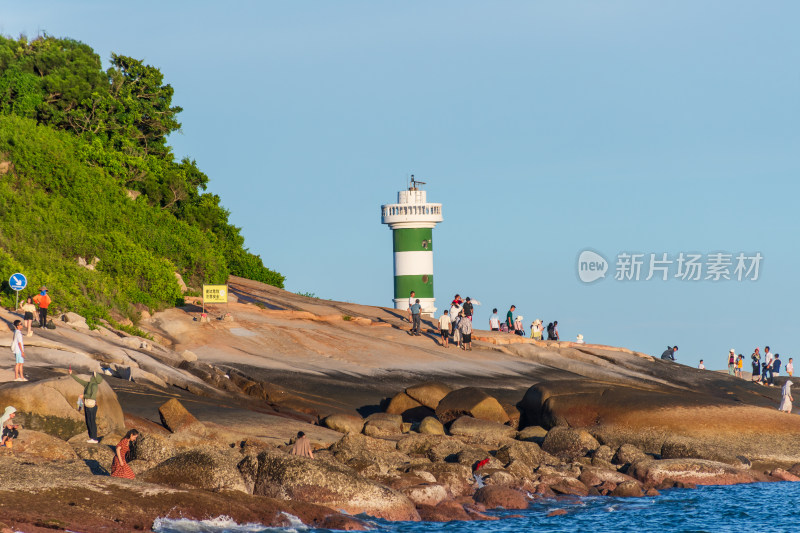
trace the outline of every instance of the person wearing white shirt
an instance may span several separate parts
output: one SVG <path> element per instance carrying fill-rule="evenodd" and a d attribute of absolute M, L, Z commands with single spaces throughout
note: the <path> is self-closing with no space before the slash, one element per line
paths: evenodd
<path fill-rule="evenodd" d="M 440 332 L 442 339 L 442 346 L 449 348 L 449 340 L 451 321 L 446 309 L 439 319 Z"/>
<path fill-rule="evenodd" d="M 490 327 L 491 331 L 499 331 L 500 327 L 500 321 L 497 308 L 495 308 L 494 307 L 492 316 L 490 318 Z"/>
<path fill-rule="evenodd" d="M 698 368 L 702 370 L 705 370 L 705 367 L 704 362 L 701 358 Z"/>
<path fill-rule="evenodd" d="M 22 321 L 18 320 L 14 320 L 14 326 L 15 330 L 13 339 L 11 345 L 11 350 L 15 357 L 15 381 L 28 381 L 23 374 L 23 367 L 25 354 L 24 353 L 24 347 L 22 331 Z"/>

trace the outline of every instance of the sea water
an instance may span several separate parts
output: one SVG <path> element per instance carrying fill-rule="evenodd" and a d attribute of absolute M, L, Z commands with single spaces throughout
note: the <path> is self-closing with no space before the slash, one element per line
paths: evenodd
<path fill-rule="evenodd" d="M 390 533 L 431 533 L 440 532 L 499 533 L 524 532 L 637 532 L 800 532 L 800 483 L 776 482 L 728 486 L 710 486 L 693 489 L 673 489 L 664 491 L 657 497 L 633 498 L 592 497 L 534 501 L 526 511 L 499 511 L 486 513 L 501 518 L 496 521 L 450 522 L 390 522 L 363 517 L 374 531 Z M 236 524 L 227 518 L 221 517 L 213 521 L 158 520 L 153 529 L 159 533 L 245 533 L 286 532 L 321 533 L 329 530 L 308 528 L 292 517 L 288 528 L 268 528 L 255 524 Z M 566 515 L 547 517 L 549 513 L 558 509 L 566 510 Z"/>

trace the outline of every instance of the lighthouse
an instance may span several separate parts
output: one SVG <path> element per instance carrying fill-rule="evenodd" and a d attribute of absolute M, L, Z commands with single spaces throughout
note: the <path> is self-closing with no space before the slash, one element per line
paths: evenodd
<path fill-rule="evenodd" d="M 432 314 L 436 311 L 435 304 L 433 278 L 433 254 L 432 229 L 443 220 L 441 203 L 427 203 L 426 192 L 420 187 L 426 183 L 415 180 L 412 174 L 410 188 L 398 192 L 397 203 L 381 206 L 382 223 L 387 224 L 392 231 L 394 259 L 394 309 L 408 310 L 410 292 L 415 291 L 415 298 L 419 299 L 423 314 Z"/>

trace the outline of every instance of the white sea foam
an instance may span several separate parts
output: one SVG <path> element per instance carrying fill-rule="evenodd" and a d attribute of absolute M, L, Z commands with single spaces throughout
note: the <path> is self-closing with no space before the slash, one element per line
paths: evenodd
<path fill-rule="evenodd" d="M 289 523 L 289 527 L 268 527 L 257 523 L 239 524 L 229 517 L 225 516 L 220 516 L 216 518 L 201 521 L 186 519 L 157 518 L 153 524 L 153 530 L 157 533 L 267 533 L 271 532 L 292 533 L 309 530 L 296 516 L 284 512 L 283 514 Z"/>

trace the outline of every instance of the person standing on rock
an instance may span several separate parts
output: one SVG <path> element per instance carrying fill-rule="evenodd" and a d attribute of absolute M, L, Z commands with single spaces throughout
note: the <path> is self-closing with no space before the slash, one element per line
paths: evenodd
<path fill-rule="evenodd" d="M 499 331 L 500 329 L 500 322 L 497 308 L 495 308 L 494 307 L 492 316 L 490 318 L 490 330 L 493 331 Z"/>
<path fill-rule="evenodd" d="M 48 290 L 46 286 L 42 286 L 40 289 L 40 293 L 33 297 L 33 301 L 39 306 L 39 320 L 40 328 L 45 328 L 47 324 L 47 319 L 48 309 L 52 302 L 51 298 L 48 294 Z"/>
<path fill-rule="evenodd" d="M 415 293 L 415 291 L 411 290 L 410 292 L 408 308 L 409 318 L 409 322 L 412 322 L 411 308 L 414 304 L 416 300 Z"/>
<path fill-rule="evenodd" d="M 463 319 L 463 311 L 460 311 L 457 316 L 453 320 L 451 324 L 452 330 L 453 342 L 460 348 L 462 344 L 461 339 L 461 331 L 459 327 L 460 323 Z"/>
<path fill-rule="evenodd" d="M 411 334 L 413 335 L 420 336 L 420 325 L 421 317 L 420 315 L 421 311 L 420 300 L 416 299 L 414 304 L 410 308 L 411 315 L 412 319 L 412 325 Z"/>
<path fill-rule="evenodd" d="M 36 307 L 33 301 L 32 297 L 28 296 L 26 300 L 21 306 L 21 309 L 24 313 L 23 317 L 24 325 L 27 330 L 27 336 L 30 337 L 33 335 L 32 330 L 32 323 L 36 311 Z"/>
<path fill-rule="evenodd" d="M 131 480 L 135 478 L 135 474 L 128 463 L 132 458 L 132 452 L 131 448 L 134 444 L 138 437 L 139 433 L 137 429 L 131 429 L 126 434 L 121 441 L 117 444 L 114 459 L 111 468 L 111 476 L 123 478 Z"/>
<path fill-rule="evenodd" d="M 676 359 L 674 353 L 678 351 L 678 346 L 670 347 L 668 346 L 667 350 L 666 350 L 662 353 L 661 358 L 663 360 L 668 360 L 675 361 Z"/>
<path fill-rule="evenodd" d="M 780 359 L 780 355 L 776 353 L 773 361 L 772 368 L 770 372 L 770 385 L 774 385 L 774 378 L 779 375 L 781 366 L 782 363 Z"/>
<path fill-rule="evenodd" d="M 735 362 L 736 364 L 735 357 L 735 351 L 734 349 L 730 349 L 728 356 L 728 374 L 732 376 L 736 375 L 735 374 Z"/>
<path fill-rule="evenodd" d="M 792 407 L 793 398 L 791 392 L 792 380 L 787 380 L 782 389 L 782 399 L 779 408 L 780 411 L 788 413 L 791 413 Z"/>
<path fill-rule="evenodd" d="M 83 397 L 84 401 L 84 409 L 85 421 L 89 437 L 87 443 L 95 444 L 99 442 L 97 434 L 96 416 L 97 412 L 97 397 L 99 386 L 103 381 L 103 377 L 95 372 L 92 373 L 92 377 L 87 381 L 81 379 L 74 375 L 70 367 L 68 373 L 73 379 L 84 387 Z"/>
<path fill-rule="evenodd" d="M 304 456 L 313 459 L 313 452 L 311 448 L 310 442 L 303 431 L 298 432 L 296 440 L 291 451 L 291 455 Z"/>
<path fill-rule="evenodd" d="M 470 321 L 472 321 L 473 313 L 474 308 L 472 303 L 470 297 L 467 297 L 462 307 L 464 312 L 464 316 Z"/>
<path fill-rule="evenodd" d="M 28 381 L 23 374 L 23 368 L 25 353 L 22 332 L 22 322 L 19 320 L 14 320 L 14 334 L 11 346 L 11 351 L 15 358 L 15 377 L 14 381 Z"/>
<path fill-rule="evenodd" d="M 743 377 L 742 373 L 743 371 L 743 365 L 744 357 L 742 354 L 738 354 L 736 362 L 736 376 L 740 378 L 741 380 Z"/>
<path fill-rule="evenodd" d="M 793 377 L 793 360 L 794 359 L 790 358 L 789 359 L 786 366 L 786 371 L 789 377 Z"/>
<path fill-rule="evenodd" d="M 451 306 L 449 313 L 450 318 L 451 322 L 451 335 L 455 335 L 455 326 L 454 322 L 456 321 L 460 314 L 461 308 L 460 304 L 455 304 L 455 299 Z"/>
<path fill-rule="evenodd" d="M 461 341 L 462 349 L 467 350 L 472 350 L 471 343 L 471 337 L 473 329 L 472 326 L 472 321 L 465 316 L 459 323 L 459 330 L 461 334 Z"/>
<path fill-rule="evenodd" d="M 761 356 L 760 354 L 760 350 L 757 346 L 751 356 L 752 366 L 752 381 L 756 382 L 760 382 L 760 373 L 761 365 L 760 360 Z"/>
<path fill-rule="evenodd" d="M 513 313 L 516 308 L 515 305 L 512 305 L 507 313 L 506 321 L 506 325 L 510 333 L 514 333 L 514 318 Z"/>
<path fill-rule="evenodd" d="M 765 386 L 769 383 L 769 379 L 771 371 L 773 359 L 773 355 L 770 351 L 770 347 L 766 345 L 764 353 L 764 361 L 762 364 L 762 382 Z"/>
<path fill-rule="evenodd" d="M 445 348 L 449 348 L 449 343 L 450 327 L 451 323 L 449 315 L 447 310 L 445 310 L 439 319 L 440 334 L 442 339 L 442 344 Z"/>
<path fill-rule="evenodd" d="M 519 315 L 515 318 L 514 323 L 514 332 L 515 334 L 520 336 L 524 336 L 524 327 L 523 323 L 524 317 L 521 315 Z"/>

